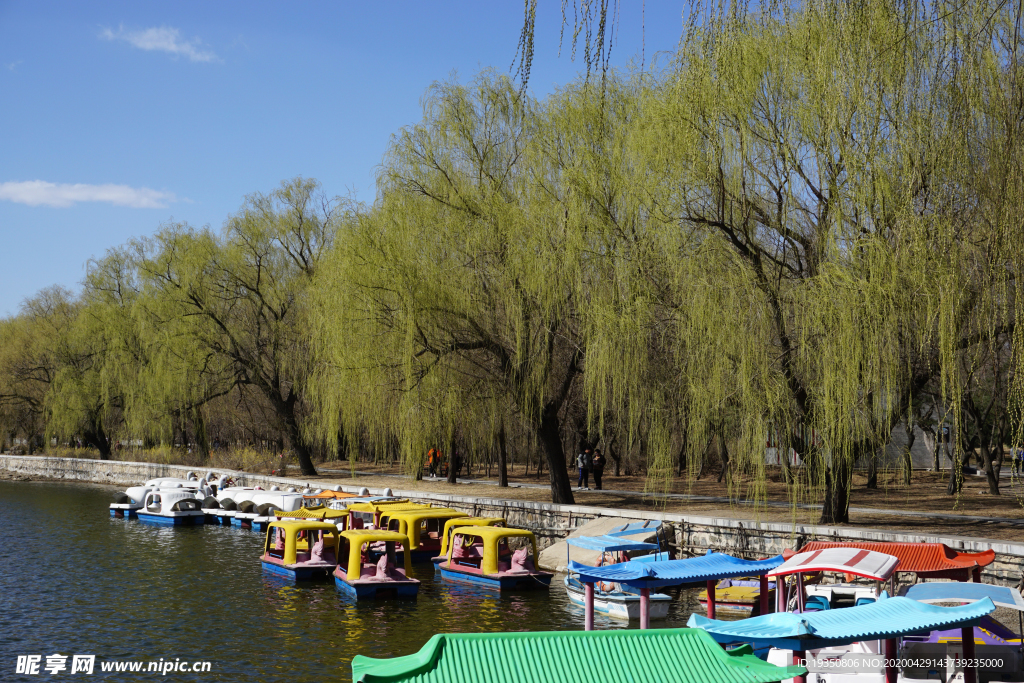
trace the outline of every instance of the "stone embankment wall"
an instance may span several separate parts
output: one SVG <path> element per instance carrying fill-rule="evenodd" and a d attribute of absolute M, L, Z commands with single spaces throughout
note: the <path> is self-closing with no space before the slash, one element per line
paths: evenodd
<path fill-rule="evenodd" d="M 969 537 L 898 533 L 883 530 L 795 524 L 680 514 L 547 503 L 406 491 L 399 489 L 401 480 L 396 479 L 394 494 L 417 501 L 444 505 L 477 516 L 505 517 L 510 525 L 534 530 L 541 550 L 594 518 L 636 518 L 660 520 L 671 526 L 676 548 L 685 557 L 713 550 L 750 558 L 770 556 L 797 547 L 810 540 L 940 542 L 956 550 L 978 552 L 993 548 L 997 554 L 996 561 L 987 567 L 983 575 L 983 582 L 1016 585 L 1024 572 L 1024 543 Z M 241 486 L 307 486 L 304 480 L 219 470 L 209 470 L 173 465 L 99 460 L 0 455 L 0 470 L 24 476 L 111 484 L 123 487 L 132 486 L 157 477 L 184 477 L 187 472 L 229 474 Z M 359 486 L 341 485 L 345 492 L 358 492 Z"/>

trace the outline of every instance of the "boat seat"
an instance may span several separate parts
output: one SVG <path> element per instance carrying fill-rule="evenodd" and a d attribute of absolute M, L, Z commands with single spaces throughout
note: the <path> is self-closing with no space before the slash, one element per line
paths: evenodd
<path fill-rule="evenodd" d="M 805 611 L 815 610 L 818 611 L 830 610 L 830 605 L 828 601 L 824 596 L 818 595 L 811 595 L 813 596 L 808 596 L 805 602 Z"/>
<path fill-rule="evenodd" d="M 856 599 L 855 606 L 858 606 L 875 603 L 876 599 L 872 597 L 861 597 Z"/>

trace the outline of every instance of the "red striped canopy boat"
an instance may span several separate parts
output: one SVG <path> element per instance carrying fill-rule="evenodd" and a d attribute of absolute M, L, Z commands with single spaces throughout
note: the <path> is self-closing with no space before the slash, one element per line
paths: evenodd
<path fill-rule="evenodd" d="M 837 572 L 880 581 L 887 580 L 895 570 L 900 561 L 897 557 L 873 551 L 854 548 L 829 548 L 795 554 L 784 563 L 767 574 L 768 578 L 815 572 Z"/>

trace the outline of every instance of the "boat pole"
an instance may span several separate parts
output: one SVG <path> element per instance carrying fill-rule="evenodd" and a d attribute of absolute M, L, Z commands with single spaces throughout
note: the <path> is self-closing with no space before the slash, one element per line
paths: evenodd
<path fill-rule="evenodd" d="M 963 655 L 963 674 L 965 683 L 977 683 L 977 671 L 975 666 L 976 648 L 975 650 L 974 628 L 969 626 L 961 628 L 962 647 Z"/>
<path fill-rule="evenodd" d="M 640 629 L 649 629 L 650 617 L 649 613 L 650 589 L 646 586 L 641 588 L 640 597 L 641 614 L 640 615 Z"/>
<path fill-rule="evenodd" d="M 760 614 L 763 615 L 768 614 L 769 606 L 769 600 L 768 596 L 769 588 L 769 584 L 766 573 L 759 576 L 760 585 L 759 600 Z"/>
<path fill-rule="evenodd" d="M 714 619 L 716 616 L 716 580 L 708 580 L 706 584 L 707 604 L 706 610 L 708 619 Z"/>
<path fill-rule="evenodd" d="M 787 582 L 785 576 L 776 576 L 776 612 L 782 613 L 787 611 L 788 598 L 787 591 Z"/>
<path fill-rule="evenodd" d="M 805 657 L 805 651 L 795 651 L 794 649 L 792 664 L 795 666 L 806 666 Z M 806 683 L 806 674 L 798 675 L 792 679 L 793 683 Z"/>
<path fill-rule="evenodd" d="M 585 613 L 585 630 L 590 631 L 594 630 L 594 582 L 585 582 L 585 597 L 584 601 Z"/>
<path fill-rule="evenodd" d="M 797 603 L 798 611 L 802 613 L 805 609 L 805 599 L 803 575 L 798 573 L 796 576 Z"/>
<path fill-rule="evenodd" d="M 884 640 L 885 672 L 885 683 L 898 683 L 898 669 L 895 665 L 897 654 L 897 640 L 893 638 Z"/>

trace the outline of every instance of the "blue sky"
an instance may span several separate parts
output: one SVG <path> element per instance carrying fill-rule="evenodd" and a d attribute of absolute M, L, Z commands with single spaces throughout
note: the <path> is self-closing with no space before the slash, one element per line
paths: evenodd
<path fill-rule="evenodd" d="M 375 171 L 392 133 L 421 119 L 420 99 L 429 85 L 456 72 L 461 81 L 490 66 L 506 73 L 515 56 L 523 10 L 523 1 L 379 2 L 61 2 L 0 0 L 0 137 L 0 316 L 16 314 L 22 301 L 48 285 L 59 284 L 78 291 L 87 260 L 135 236 L 149 235 L 170 219 L 219 228 L 250 192 L 273 190 L 284 179 L 300 176 L 317 178 L 331 196 L 354 192 L 360 200 L 373 201 Z M 613 64 L 624 66 L 644 49 L 648 64 L 656 51 L 671 51 L 680 39 L 682 2 L 622 0 Z M 568 43 L 558 57 L 561 0 L 539 0 L 535 61 L 529 88 L 538 97 L 574 79 L 583 68 L 582 60 L 570 61 Z"/>

